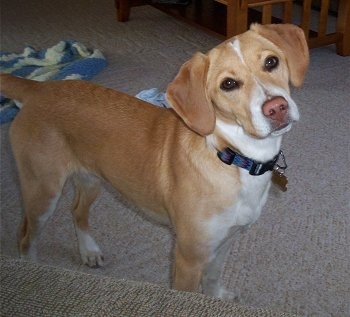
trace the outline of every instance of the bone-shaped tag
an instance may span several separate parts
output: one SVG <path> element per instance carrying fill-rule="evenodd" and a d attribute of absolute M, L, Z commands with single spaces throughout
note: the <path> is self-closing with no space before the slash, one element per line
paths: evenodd
<path fill-rule="evenodd" d="M 287 190 L 288 179 L 285 175 L 285 174 L 280 173 L 276 170 L 274 170 L 272 174 L 272 181 L 281 191 L 286 192 Z"/>

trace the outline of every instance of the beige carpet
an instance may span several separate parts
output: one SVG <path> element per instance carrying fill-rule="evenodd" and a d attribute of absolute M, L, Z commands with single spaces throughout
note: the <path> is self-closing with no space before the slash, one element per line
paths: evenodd
<path fill-rule="evenodd" d="M 197 293 L 181 292 L 165 288 L 155 284 L 114 278 L 109 276 L 99 276 L 35 263 L 27 262 L 7 257 L 1 256 L 2 269 L 0 273 L 1 286 L 0 291 L 0 298 L 1 316 L 29 317 L 61 317 L 65 316 L 78 317 L 100 316 L 107 317 L 200 317 L 229 317 L 233 316 L 246 317 L 297 317 L 297 315 L 278 312 L 260 308 L 252 308 L 210 297 Z"/>
<path fill-rule="evenodd" d="M 283 146 L 289 166 L 288 173 L 290 183 L 288 193 L 272 193 L 261 217 L 245 234 L 236 236 L 226 260 L 223 282 L 230 289 L 239 289 L 241 304 L 310 316 L 350 316 L 350 263 L 349 142 L 350 58 L 337 56 L 333 46 L 311 50 L 311 66 L 303 88 L 293 91 L 294 98 L 300 106 L 301 120 L 285 138 Z M 28 0 L 1 0 L 1 51 L 20 52 L 26 44 L 39 48 L 47 48 L 61 40 L 73 38 L 92 48 L 102 49 L 110 65 L 94 79 L 95 82 L 133 94 L 143 89 L 156 87 L 163 91 L 184 61 L 197 51 L 204 52 L 219 43 L 218 39 L 172 18 L 148 6 L 133 8 L 130 22 L 116 23 L 114 1 L 100 0 Z M 93 270 L 81 265 L 69 209 L 72 197 L 71 186 L 67 184 L 59 208 L 43 233 L 40 243 L 39 262 L 46 264 L 96 274 L 169 285 L 172 242 L 172 234 L 168 229 L 149 222 L 133 210 L 107 185 L 94 206 L 91 221 L 95 236 L 105 254 L 106 264 L 104 268 Z M 8 140 L 8 124 L 1 126 L 1 254 L 17 258 L 16 231 L 22 214 L 18 180 Z"/>

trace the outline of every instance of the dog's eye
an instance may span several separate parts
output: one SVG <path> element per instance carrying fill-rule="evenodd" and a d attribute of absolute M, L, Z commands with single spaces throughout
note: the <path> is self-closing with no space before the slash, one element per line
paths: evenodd
<path fill-rule="evenodd" d="M 270 72 L 274 69 L 279 65 L 279 59 L 275 56 L 270 56 L 265 59 L 264 65 L 265 71 L 266 69 L 269 73 Z"/>
<path fill-rule="evenodd" d="M 225 78 L 222 82 L 220 86 L 221 89 L 225 91 L 228 91 L 239 88 L 241 85 L 242 84 L 238 81 L 232 78 Z"/>

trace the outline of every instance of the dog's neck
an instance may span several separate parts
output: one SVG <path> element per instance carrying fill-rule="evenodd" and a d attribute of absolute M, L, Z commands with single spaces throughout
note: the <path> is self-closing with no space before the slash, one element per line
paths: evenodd
<path fill-rule="evenodd" d="M 253 137 L 244 132 L 241 126 L 228 124 L 222 121 L 218 120 L 214 133 L 206 137 L 207 146 L 212 148 L 216 151 L 222 152 L 224 149 L 229 148 L 242 155 L 255 161 L 262 162 L 267 162 L 272 160 L 279 154 L 282 138 L 282 136 L 271 136 L 261 139 Z"/>

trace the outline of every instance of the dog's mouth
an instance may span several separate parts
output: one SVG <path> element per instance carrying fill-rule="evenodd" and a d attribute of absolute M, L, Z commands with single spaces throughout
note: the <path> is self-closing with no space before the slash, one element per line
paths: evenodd
<path fill-rule="evenodd" d="M 283 134 L 287 132 L 291 129 L 292 125 L 292 121 L 288 121 L 288 122 L 278 125 L 280 126 L 274 127 L 273 126 L 273 131 L 271 133 L 272 136 L 278 136 Z"/>

